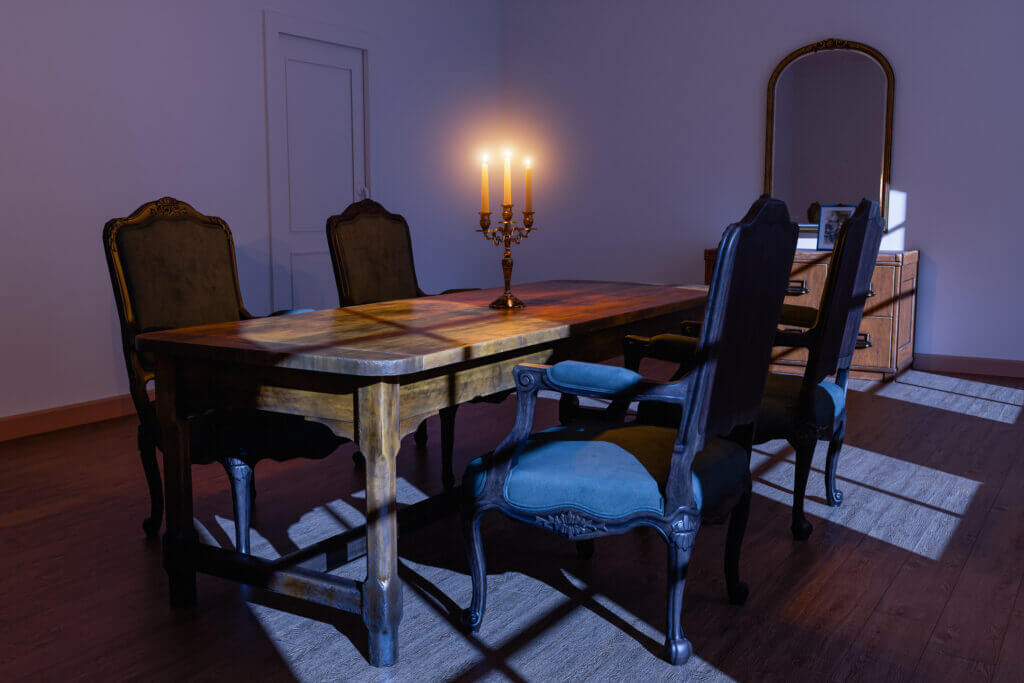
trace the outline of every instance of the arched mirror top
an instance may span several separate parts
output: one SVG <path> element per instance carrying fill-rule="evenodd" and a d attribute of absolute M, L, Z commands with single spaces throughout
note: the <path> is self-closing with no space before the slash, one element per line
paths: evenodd
<path fill-rule="evenodd" d="M 863 43 L 832 38 L 804 46 L 790 53 L 775 67 L 768 82 L 765 157 L 764 192 L 787 202 L 792 215 L 802 223 L 814 222 L 810 207 L 825 204 L 855 204 L 863 197 L 878 199 L 883 215 L 887 215 L 891 165 L 893 108 L 895 79 L 891 64 L 877 49 Z"/>

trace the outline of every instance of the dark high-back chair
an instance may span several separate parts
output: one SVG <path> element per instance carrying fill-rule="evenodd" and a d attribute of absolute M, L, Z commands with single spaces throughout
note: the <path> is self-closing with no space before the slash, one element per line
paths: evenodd
<path fill-rule="evenodd" d="M 814 320 L 806 331 L 783 330 L 776 337 L 776 345 L 808 348 L 809 356 L 803 377 L 773 373 L 768 379 L 762 416 L 758 421 L 756 439 L 758 443 L 777 438 L 787 438 L 796 451 L 796 467 L 792 529 L 795 538 L 803 540 L 809 536 L 813 528 L 804 515 L 804 496 L 815 445 L 820 438 L 829 441 L 826 469 L 826 500 L 832 507 L 841 504 L 842 494 L 835 486 L 836 470 L 845 432 L 847 418 L 845 400 L 850 367 L 878 253 L 884 226 L 878 203 L 864 198 L 843 226 L 835 246 L 819 307 L 816 311 L 786 306 L 781 319 L 784 324 L 801 320 Z"/>
<path fill-rule="evenodd" d="M 349 205 L 342 214 L 329 217 L 327 221 L 327 235 L 341 307 L 424 296 L 424 292 L 419 288 L 416 276 L 409 227 L 403 216 L 389 212 L 381 205 L 370 198 Z"/>
<path fill-rule="evenodd" d="M 135 340 L 139 333 L 252 318 L 243 305 L 238 281 L 233 239 L 227 224 L 220 218 L 203 215 L 185 202 L 167 197 L 142 205 L 128 217 L 109 220 L 103 229 L 103 242 L 121 327 L 122 345 L 128 373 L 130 391 L 139 419 L 138 446 L 151 497 L 151 516 L 142 523 L 148 536 L 156 536 L 163 517 L 163 499 L 155 449 L 161 447 L 161 428 L 147 386 L 155 377 L 153 358 L 136 350 Z M 212 415 L 201 420 L 193 463 L 222 462 L 231 478 L 236 521 L 236 548 L 248 552 L 253 462 L 263 457 L 323 457 L 341 443 L 325 429 L 295 417 L 262 413 L 238 415 Z"/>
<path fill-rule="evenodd" d="M 479 627 L 485 607 L 486 579 L 479 516 L 489 508 L 536 527 L 547 529 L 579 542 L 648 525 L 658 529 L 669 547 L 667 658 L 676 665 L 687 660 L 692 648 L 681 632 L 680 620 L 685 573 L 702 517 L 713 520 L 730 518 L 725 570 L 730 601 L 744 603 L 748 592 L 738 575 L 739 554 L 749 509 L 751 485 L 749 462 L 753 426 L 759 409 L 778 318 L 798 235 L 783 203 L 764 197 L 756 202 L 741 222 L 730 225 L 722 236 L 694 369 L 673 384 L 650 381 L 629 369 L 567 360 L 552 366 L 520 365 L 514 369 L 518 398 L 516 422 L 511 432 L 493 453 L 472 462 L 463 481 L 463 527 L 473 584 L 473 601 L 463 620 L 473 631 Z M 568 425 L 531 435 L 538 391 L 543 389 L 619 402 L 637 400 L 674 405 L 680 418 L 674 428 L 631 424 Z"/>
<path fill-rule="evenodd" d="M 403 216 L 389 212 L 379 203 L 371 199 L 365 199 L 348 206 L 342 214 L 329 217 L 325 226 L 341 307 L 427 296 L 419 287 L 416 276 L 409 227 Z M 454 444 L 454 426 L 457 406 L 440 410 L 442 457 L 442 481 L 447 490 L 454 486 L 452 463 Z M 419 425 L 414 436 L 417 446 L 422 449 L 427 443 L 426 421 Z M 464 289 L 449 289 L 444 294 L 470 290 Z M 505 397 L 505 393 L 488 399 L 498 400 Z"/>
<path fill-rule="evenodd" d="M 850 366 L 866 299 L 869 295 L 871 277 L 879 249 L 883 227 L 878 203 L 864 199 L 845 223 L 836 242 L 819 308 L 783 305 L 780 323 L 808 328 L 803 330 L 786 329 L 777 333 L 775 345 L 808 348 L 809 356 L 804 376 L 771 373 L 768 378 L 755 434 L 755 443 L 781 438 L 787 439 L 796 451 L 796 469 L 791 530 L 796 539 L 805 540 L 813 530 L 804 513 L 804 498 L 815 445 L 820 438 L 829 441 L 826 469 L 826 498 L 830 505 L 840 505 L 843 495 L 835 486 L 836 470 L 846 427 L 845 398 Z M 637 369 L 643 356 L 680 362 L 680 372 L 684 372 L 695 364 L 696 339 L 692 336 L 665 334 L 648 339 L 632 338 L 625 342 L 626 367 Z M 668 413 L 642 405 L 637 418 L 649 423 L 666 424 Z"/>

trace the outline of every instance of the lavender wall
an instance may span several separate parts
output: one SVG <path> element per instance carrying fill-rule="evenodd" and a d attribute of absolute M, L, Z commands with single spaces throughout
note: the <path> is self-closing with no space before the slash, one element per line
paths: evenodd
<path fill-rule="evenodd" d="M 1024 96 L 1021 40 L 1024 6 L 1019 0 L 984 0 L 976 3 L 866 0 L 855 3 L 808 0 L 689 2 L 643 0 L 629 3 L 520 1 L 502 4 L 503 82 L 511 109 L 508 127 L 537 151 L 537 221 L 544 231 L 534 235 L 516 265 L 524 278 L 562 276 L 687 282 L 702 279 L 702 249 L 714 245 L 724 225 L 740 216 L 762 188 L 765 89 L 772 69 L 791 49 L 832 36 L 870 43 L 888 57 L 896 72 L 893 188 L 907 193 L 907 247 L 922 250 L 916 349 L 922 353 L 1024 359 L 1024 307 L 1020 303 L 1024 238 L 1015 205 L 1024 186 Z"/>
<path fill-rule="evenodd" d="M 370 142 L 374 197 L 410 218 L 422 285 L 427 291 L 479 283 L 497 284 L 494 248 L 471 233 L 479 186 L 473 159 L 479 141 L 493 130 L 493 92 L 498 77 L 497 2 L 457 2 L 296 0 L 140 1 L 79 3 L 48 0 L 6 0 L 0 20 L 0 216 L 0 312 L 0 416 L 126 393 L 127 389 L 117 322 L 99 236 L 107 218 L 126 215 L 142 203 L 168 193 L 192 203 L 198 210 L 225 217 L 236 236 L 243 296 L 248 307 L 258 313 L 269 309 L 268 216 L 262 27 L 262 9 L 363 30 L 370 36 Z"/>
<path fill-rule="evenodd" d="M 1014 203 L 1024 184 L 1020 32 L 1023 27 L 1018 1 L 851 3 L 780 0 L 774 3 L 638 1 L 634 2 L 263 0 L 94 2 L 7 0 L 0 23 L 0 275 L 0 383 L 0 416 L 125 393 L 117 324 L 99 238 L 103 222 L 167 193 L 227 219 L 236 235 L 244 300 L 255 313 L 269 308 L 267 187 L 261 15 L 263 9 L 363 30 L 372 36 L 370 106 L 373 195 L 410 218 L 423 288 L 500 284 L 495 249 L 470 232 L 478 187 L 474 155 L 502 131 L 518 150 L 534 154 L 537 233 L 516 249 L 516 279 L 583 277 L 686 282 L 702 278 L 702 253 L 761 190 L 764 88 L 774 64 L 793 48 L 832 35 L 868 42 L 890 57 L 897 74 L 893 188 L 908 192 L 908 246 L 923 250 L 917 343 L 920 352 L 1021 359 L 1024 323 L 1018 262 L 1024 246 Z M 501 113 L 495 108 L 497 84 L 502 85 Z"/>

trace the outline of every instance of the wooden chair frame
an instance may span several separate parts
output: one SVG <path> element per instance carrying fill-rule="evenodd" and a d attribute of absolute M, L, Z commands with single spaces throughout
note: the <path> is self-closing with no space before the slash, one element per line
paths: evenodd
<path fill-rule="evenodd" d="M 349 272 L 345 263 L 342 232 L 344 226 L 365 218 L 377 216 L 400 226 L 408 252 L 411 271 L 417 297 L 428 296 L 419 286 L 415 268 L 410 230 L 407 221 L 402 215 L 391 213 L 378 202 L 368 198 L 349 205 L 341 214 L 328 217 L 326 224 L 326 233 L 341 307 L 372 303 L 354 298 Z M 438 411 L 441 428 L 442 484 L 447 491 L 455 486 L 453 466 L 454 434 L 457 405 Z M 420 450 L 425 448 L 428 438 L 425 421 L 420 423 L 414 434 L 415 443 Z M 479 400 L 498 403 L 507 396 L 507 391 L 497 395 Z M 447 294 L 474 290 L 478 288 L 459 288 L 446 290 L 441 294 Z"/>
<path fill-rule="evenodd" d="M 684 664 L 693 649 L 681 630 L 680 618 L 686 571 L 702 517 L 730 520 L 724 565 L 729 599 L 733 604 L 743 604 L 749 591 L 739 578 L 739 554 L 749 511 L 751 484 L 748 470 L 742 487 L 715 509 L 698 509 L 690 472 L 695 455 L 704 447 L 706 437 L 729 434 L 747 450 L 748 460 L 764 379 L 769 365 L 772 340 L 797 239 L 797 226 L 791 223 L 784 204 L 762 196 L 740 223 L 730 225 L 724 233 L 710 290 L 699 351 L 700 362 L 677 382 L 664 383 L 645 380 L 625 395 L 558 385 L 549 375 L 547 366 L 523 364 L 513 370 L 518 398 L 516 420 L 511 432 L 491 454 L 483 456 L 481 467 L 487 474 L 482 491 L 474 493 L 474 470 L 467 471 L 463 484 L 462 525 L 473 585 L 472 603 L 463 615 L 463 625 L 474 631 L 480 627 L 486 603 L 486 572 L 480 530 L 481 514 L 494 509 L 525 524 L 549 530 L 579 543 L 649 525 L 667 541 L 669 555 L 666 656 L 672 664 Z M 645 512 L 612 519 L 591 516 L 571 507 L 556 507 L 532 513 L 508 504 L 502 492 L 517 454 L 532 432 L 538 392 L 546 389 L 566 394 L 623 401 L 653 401 L 677 407 L 682 415 L 671 457 L 670 470 L 664 493 L 664 514 Z M 749 247 L 740 261 L 741 242 L 757 230 L 761 238 L 769 234 L 776 243 L 764 240 L 755 260 Z M 748 339 L 736 339 L 739 321 L 746 323 Z M 739 358 L 738 352 L 759 343 L 758 353 Z M 750 298 L 752 279 L 763 290 Z M 767 300 L 775 310 L 757 310 Z M 734 279 L 736 272 L 753 268 Z M 723 337 L 731 329 L 731 340 Z M 622 414 L 613 407 L 613 416 Z"/>
<path fill-rule="evenodd" d="M 123 352 L 128 370 L 130 394 L 140 421 L 137 438 L 140 457 L 150 493 L 151 505 L 150 517 L 143 521 L 143 529 L 150 538 L 156 536 L 162 523 L 164 505 L 161 479 L 155 452 L 161 446 L 160 427 L 147 385 L 155 379 L 155 371 L 145 367 L 134 341 L 138 335 L 152 330 L 144 330 L 139 326 L 130 295 L 125 270 L 118 247 L 118 236 L 124 228 L 143 227 L 160 220 L 180 220 L 198 223 L 223 231 L 232 270 L 235 293 L 240 320 L 252 317 L 243 305 L 237 273 L 237 266 L 233 237 L 225 221 L 218 217 L 201 214 L 190 205 L 174 198 L 167 196 L 143 204 L 127 217 L 113 219 L 104 224 L 103 243 L 120 323 Z"/>
<path fill-rule="evenodd" d="M 144 228 L 158 221 L 184 221 L 209 227 L 222 232 L 231 275 L 239 320 L 254 318 L 243 305 L 238 278 L 235 247 L 230 229 L 222 218 L 202 214 L 186 203 L 171 197 L 164 197 L 142 205 L 129 216 L 108 221 L 103 229 L 103 242 L 120 322 L 122 345 L 128 372 L 130 393 L 140 421 L 137 438 L 140 457 L 150 494 L 151 504 L 150 515 L 142 524 L 148 537 L 156 537 L 161 526 L 164 508 L 163 488 L 156 458 L 156 448 L 163 449 L 160 424 L 147 385 L 155 379 L 155 370 L 146 367 L 136 347 L 136 336 L 156 329 L 143 329 L 138 321 L 119 247 L 118 237 L 123 229 Z M 255 498 L 253 463 L 247 460 L 242 452 L 215 453 L 230 479 L 236 527 L 236 549 L 248 554 L 252 505 Z M 270 315 L 287 315 L 290 311 L 278 311 Z"/>
<path fill-rule="evenodd" d="M 805 540 L 814 530 L 804 512 L 805 492 L 815 446 L 818 440 L 827 440 L 829 444 L 825 470 L 826 500 L 831 507 L 841 505 L 843 496 L 836 486 L 836 473 L 847 422 L 845 399 L 838 415 L 831 422 L 817 422 L 814 411 L 814 395 L 818 384 L 830 376 L 835 376 L 835 383 L 845 394 L 854 350 L 883 231 L 883 222 L 877 202 L 865 198 L 843 226 L 837 242 L 818 309 L 784 305 L 780 317 L 781 324 L 802 326 L 814 321 L 806 330 L 780 330 L 774 339 L 777 346 L 807 348 L 809 354 L 791 427 L 785 434 L 767 434 L 755 431 L 755 444 L 774 438 L 786 438 L 797 453 L 791 531 L 796 540 Z M 667 335 L 651 338 L 627 337 L 624 343 L 625 367 L 637 370 L 643 357 L 654 357 L 680 363 L 678 374 L 686 371 L 694 363 L 695 343 L 693 335 L 699 334 L 700 323 L 683 323 L 684 336 Z"/>

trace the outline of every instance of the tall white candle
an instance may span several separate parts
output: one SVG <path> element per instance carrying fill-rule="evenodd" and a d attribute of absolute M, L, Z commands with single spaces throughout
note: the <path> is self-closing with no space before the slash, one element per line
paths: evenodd
<path fill-rule="evenodd" d="M 480 211 L 485 213 L 489 211 L 489 190 L 488 167 L 488 156 L 486 153 L 482 155 L 481 176 L 481 207 Z"/>
<path fill-rule="evenodd" d="M 524 211 L 532 211 L 532 160 L 528 158 L 525 161 L 525 169 L 524 188 L 525 192 Z"/>
<path fill-rule="evenodd" d="M 510 163 L 511 155 L 511 150 L 505 150 L 504 155 L 503 197 L 503 204 L 508 205 L 512 203 L 511 198 L 511 167 Z"/>

